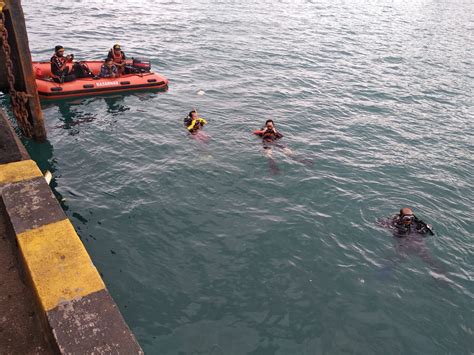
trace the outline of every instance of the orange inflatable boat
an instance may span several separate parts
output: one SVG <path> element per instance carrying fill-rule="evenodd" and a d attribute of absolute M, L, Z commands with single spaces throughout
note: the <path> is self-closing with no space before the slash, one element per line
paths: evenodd
<path fill-rule="evenodd" d="M 50 62 L 33 62 L 33 69 L 36 76 L 36 82 L 39 95 L 41 99 L 51 99 L 66 98 L 97 95 L 121 92 L 143 90 L 155 90 L 166 91 L 168 88 L 168 79 L 159 74 L 151 72 L 147 72 L 135 74 L 124 74 L 117 78 L 94 78 L 90 77 L 77 79 L 71 82 L 63 83 L 56 83 L 51 78 Z M 100 71 L 103 61 L 80 61 L 87 65 L 93 74 L 97 75 Z M 67 65 L 72 67 L 72 62 Z"/>

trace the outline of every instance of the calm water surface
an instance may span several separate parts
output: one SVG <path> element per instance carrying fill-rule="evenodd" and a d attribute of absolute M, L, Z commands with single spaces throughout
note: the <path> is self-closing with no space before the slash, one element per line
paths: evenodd
<path fill-rule="evenodd" d="M 103 59 L 113 43 L 119 42 L 128 56 L 149 56 L 155 70 L 171 79 L 167 93 L 143 93 L 43 103 L 50 141 L 42 145 L 26 142 L 31 155 L 54 174 L 53 187 L 125 317 L 147 354 L 470 354 L 474 351 L 473 254 L 473 50 L 474 4 L 470 1 L 234 1 L 230 0 L 156 1 L 49 1 L 23 0 L 33 58 L 48 61 L 56 44 L 62 44 L 79 59 Z M 435 228 L 436 235 L 425 239 L 424 245 L 401 245 L 375 222 L 405 206 L 410 206 Z M 260 128 L 266 118 L 274 118 L 295 158 L 273 151 L 279 174 L 273 173 L 252 130 Z M 194 107 L 209 121 L 207 144 L 190 138 L 182 127 L 182 117 Z M 420 257 L 429 253 L 437 269 Z M 310 159 L 313 164 L 301 164 L 300 159 Z"/>

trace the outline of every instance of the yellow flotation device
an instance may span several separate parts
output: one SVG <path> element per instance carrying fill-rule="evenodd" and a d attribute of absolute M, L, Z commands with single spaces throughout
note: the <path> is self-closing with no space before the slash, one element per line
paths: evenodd
<path fill-rule="evenodd" d="M 199 128 L 199 126 L 202 126 L 208 123 L 207 122 L 205 119 L 201 118 L 196 118 L 198 119 L 193 119 L 189 125 L 187 127 L 188 130 L 191 131 L 192 131 Z"/>

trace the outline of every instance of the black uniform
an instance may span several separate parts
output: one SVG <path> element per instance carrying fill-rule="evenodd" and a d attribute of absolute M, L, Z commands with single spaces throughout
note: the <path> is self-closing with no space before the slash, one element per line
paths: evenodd
<path fill-rule="evenodd" d="M 426 223 L 419 219 L 415 216 L 413 216 L 413 219 L 410 224 L 404 224 L 400 215 L 396 215 L 392 220 L 391 224 L 397 231 L 396 237 L 403 237 L 413 233 L 423 234 L 433 234 L 432 230 Z"/>
<path fill-rule="evenodd" d="M 76 79 L 75 75 L 71 74 L 68 67 L 63 68 L 61 71 L 61 67 L 66 63 L 66 57 L 61 57 L 56 54 L 52 56 L 50 60 L 51 64 L 51 75 L 54 81 L 59 83 L 72 81 Z"/>

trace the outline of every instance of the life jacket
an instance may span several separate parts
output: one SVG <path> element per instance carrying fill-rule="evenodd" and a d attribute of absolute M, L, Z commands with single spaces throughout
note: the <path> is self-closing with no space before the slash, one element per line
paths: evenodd
<path fill-rule="evenodd" d="M 270 131 L 263 128 L 264 131 L 261 136 L 264 141 L 274 141 L 282 137 L 282 135 L 278 132 L 273 131 L 275 130 Z"/>
<path fill-rule="evenodd" d="M 196 118 L 198 119 L 191 119 L 185 120 L 185 124 L 188 130 L 191 132 L 197 131 L 199 129 L 204 125 L 208 123 L 207 122 L 205 119 L 201 118 Z"/>
<path fill-rule="evenodd" d="M 66 57 L 62 56 L 63 57 L 60 57 L 55 54 L 51 57 L 50 61 L 51 63 L 51 77 L 56 78 L 60 77 L 64 71 L 64 69 L 60 71 L 60 67 L 62 67 L 66 61 Z M 55 70 L 57 71 L 55 74 Z"/>
<path fill-rule="evenodd" d="M 121 64 L 123 60 L 123 53 L 121 50 L 117 56 L 115 52 L 112 47 L 111 51 L 113 60 L 114 63 Z"/>

